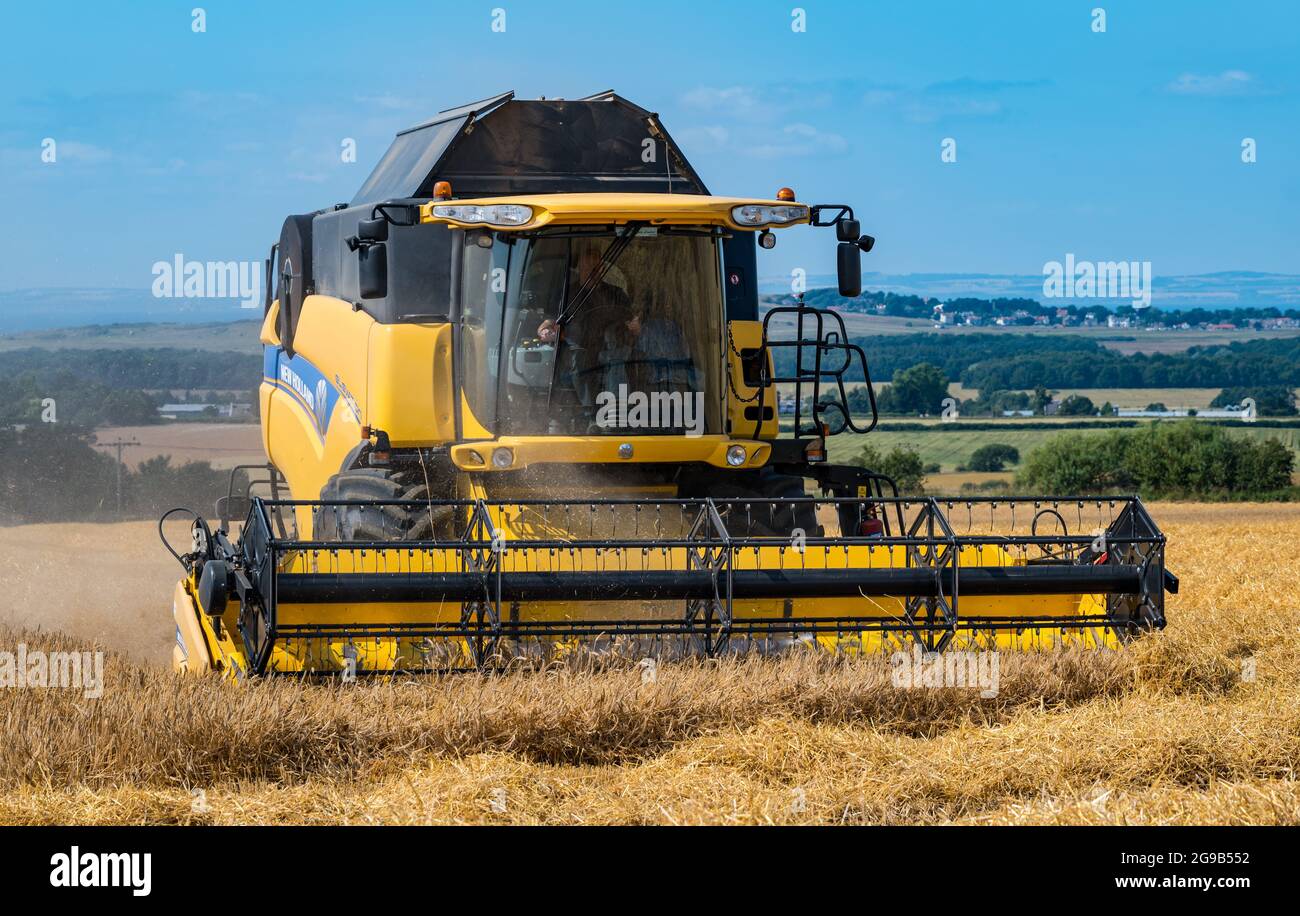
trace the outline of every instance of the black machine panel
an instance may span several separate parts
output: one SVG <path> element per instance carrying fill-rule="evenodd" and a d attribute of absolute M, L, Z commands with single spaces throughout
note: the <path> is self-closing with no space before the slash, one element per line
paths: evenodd
<path fill-rule="evenodd" d="M 431 121 L 400 133 L 351 203 L 356 205 L 392 199 L 430 196 L 436 180 L 450 180 L 455 196 L 462 198 L 508 194 L 612 191 L 708 194 L 707 188 L 653 113 L 640 108 L 611 92 L 579 100 L 518 100 L 509 93 L 446 111 Z"/>
<path fill-rule="evenodd" d="M 758 321 L 756 245 L 756 235 L 752 230 L 734 233 L 723 241 L 725 298 L 727 319 L 734 321 Z"/>

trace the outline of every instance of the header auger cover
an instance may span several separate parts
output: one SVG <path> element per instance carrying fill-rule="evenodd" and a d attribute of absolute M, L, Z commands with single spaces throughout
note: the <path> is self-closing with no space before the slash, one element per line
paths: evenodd
<path fill-rule="evenodd" d="M 1178 584 L 1164 566 L 1164 539 L 1137 498 L 955 500 L 884 498 L 804 499 L 816 517 L 879 533 L 828 536 L 818 533 L 775 534 L 794 500 L 677 499 L 654 502 L 613 498 L 581 502 L 535 500 L 395 502 L 391 506 L 456 519 L 444 537 L 400 543 L 363 539 L 321 541 L 274 536 L 274 517 L 294 505 L 293 501 L 254 500 L 238 548 L 224 540 L 192 573 L 201 593 L 223 595 L 220 605 L 200 602 L 214 639 L 213 662 L 238 673 L 427 671 L 552 657 L 575 646 L 642 657 L 784 651 L 803 644 L 852 654 L 899 649 L 914 642 L 931 652 L 955 646 L 993 648 L 1116 647 L 1145 631 L 1165 626 L 1163 594 Z M 1077 515 L 1086 533 L 1070 533 L 1063 521 Z M 316 502 L 313 509 L 341 513 L 348 505 Z"/>

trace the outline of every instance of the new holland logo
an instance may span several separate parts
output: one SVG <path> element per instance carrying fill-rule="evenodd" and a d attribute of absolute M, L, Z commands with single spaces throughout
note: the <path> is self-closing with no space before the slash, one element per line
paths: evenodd
<path fill-rule="evenodd" d="M 301 377 L 287 365 L 281 365 L 281 381 L 288 385 L 290 389 L 296 393 L 313 412 L 315 411 L 315 400 L 313 394 Z"/>
<path fill-rule="evenodd" d="M 329 384 L 323 377 L 317 380 L 314 388 L 295 371 L 283 363 L 280 367 L 280 382 L 292 390 L 311 414 L 318 430 L 323 433 L 329 421 Z"/>
<path fill-rule="evenodd" d="M 327 382 L 322 378 L 316 384 L 314 399 L 314 411 L 319 428 L 324 429 L 327 421 L 327 392 L 328 394 Z"/>

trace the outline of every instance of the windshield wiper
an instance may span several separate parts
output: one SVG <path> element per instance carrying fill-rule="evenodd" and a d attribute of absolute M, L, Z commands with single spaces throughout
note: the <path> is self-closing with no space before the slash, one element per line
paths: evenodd
<path fill-rule="evenodd" d="M 553 398 L 561 362 L 560 355 L 564 351 L 559 337 L 565 324 L 574 317 L 598 287 L 613 264 L 628 246 L 644 222 L 629 222 L 604 252 L 600 263 L 584 281 L 567 305 L 562 309 L 555 322 L 557 334 L 550 384 L 547 391 L 547 415 L 552 415 Z"/>
<path fill-rule="evenodd" d="M 628 223 L 622 232 L 618 233 L 604 253 L 598 266 L 586 277 L 578 290 L 556 319 L 556 324 L 561 326 L 574 317 L 599 286 L 614 263 L 626 249 L 641 227 L 647 225 L 644 221 Z"/>

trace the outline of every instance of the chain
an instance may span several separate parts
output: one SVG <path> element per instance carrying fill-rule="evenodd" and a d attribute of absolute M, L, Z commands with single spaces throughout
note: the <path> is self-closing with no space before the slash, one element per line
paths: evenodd
<path fill-rule="evenodd" d="M 726 375 L 728 387 L 732 395 L 742 404 L 755 402 L 764 393 L 761 388 L 757 389 L 753 395 L 747 398 L 739 394 L 735 386 L 730 361 L 728 361 Z M 726 337 L 728 349 L 743 366 L 743 357 L 734 343 L 731 322 L 726 322 Z"/>

